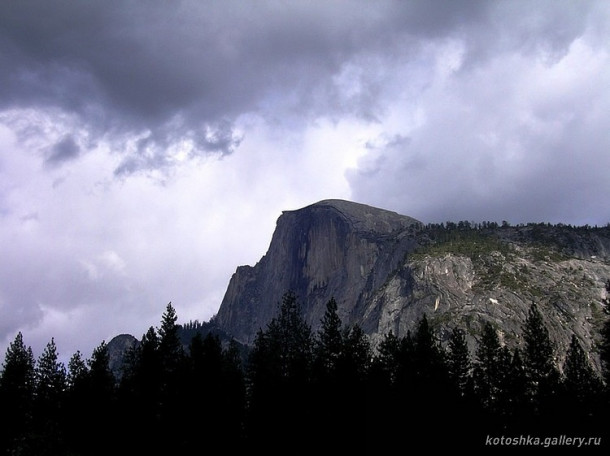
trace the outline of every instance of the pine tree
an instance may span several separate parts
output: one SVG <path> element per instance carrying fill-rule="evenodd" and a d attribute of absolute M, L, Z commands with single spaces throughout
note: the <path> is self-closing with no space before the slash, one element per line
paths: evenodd
<path fill-rule="evenodd" d="M 399 344 L 396 359 L 396 365 L 395 370 L 396 374 L 395 387 L 397 394 L 402 395 L 409 395 L 411 391 L 418 387 L 417 373 L 418 371 L 415 364 L 416 357 L 415 353 L 416 349 L 415 341 L 411 331 L 407 331 L 407 334 L 399 339 Z"/>
<path fill-rule="evenodd" d="M 279 347 L 274 346 L 273 341 L 266 330 L 259 329 L 256 334 L 250 351 L 247 360 L 247 388 L 251 411 L 264 403 L 266 397 L 271 395 L 275 384 L 278 383 L 281 376 L 279 370 Z"/>
<path fill-rule="evenodd" d="M 307 381 L 309 377 L 309 370 L 311 366 L 313 343 L 313 336 L 310 328 L 303 319 L 298 301 L 294 292 L 287 292 L 282 298 L 278 316 L 272 319 L 268 325 L 267 332 L 271 349 L 277 357 L 279 373 L 277 372 L 280 378 L 289 381 Z"/>
<path fill-rule="evenodd" d="M 511 389 L 513 380 L 513 375 L 519 375 L 511 369 L 519 366 L 513 365 L 514 355 L 506 345 L 502 345 L 498 353 L 498 362 L 497 397 L 495 407 L 495 412 L 501 419 L 504 425 L 511 420 L 513 413 L 513 403 L 514 398 L 511 393 Z"/>
<path fill-rule="evenodd" d="M 98 430 L 102 428 L 112 421 L 115 414 L 116 397 L 115 392 L 116 380 L 109 367 L 109 357 L 108 348 L 106 342 L 102 341 L 93 351 L 90 359 L 87 360 L 89 371 L 87 378 L 87 389 L 86 394 L 89 407 L 83 419 L 87 420 L 89 425 L 87 429 L 87 435 L 89 442 L 96 441 L 96 447 L 93 448 L 94 454 L 108 454 L 113 444 L 110 439 L 102 439 L 96 438 Z"/>
<path fill-rule="evenodd" d="M 276 330 L 280 340 L 284 341 L 284 349 L 282 355 L 286 368 L 284 372 L 289 377 L 301 380 L 308 380 L 312 360 L 313 336 L 310 328 L 303 318 L 301 311 L 300 305 L 295 294 L 291 292 L 287 292 L 283 297 L 277 322 Z M 273 335 L 274 331 L 270 325 L 270 331 Z"/>
<path fill-rule="evenodd" d="M 470 357 L 470 352 L 466 340 L 466 335 L 463 329 L 457 327 L 452 330 L 448 345 L 447 362 L 448 371 L 451 382 L 459 396 L 465 396 L 467 392 L 472 364 Z"/>
<path fill-rule="evenodd" d="M 65 410 L 64 431 L 66 435 L 66 442 L 68 449 L 75 454 L 81 454 L 87 451 L 89 442 L 90 424 L 84 417 L 87 417 L 90 412 L 89 395 L 90 395 L 89 384 L 89 369 L 86 362 L 83 358 L 81 352 L 77 351 L 71 357 L 68 363 L 67 382 L 67 392 L 65 402 Z M 65 452 L 69 455 L 69 451 Z"/>
<path fill-rule="evenodd" d="M 397 435 L 404 431 L 402 421 L 393 418 L 398 415 L 400 410 L 411 410 L 407 401 L 402 401 L 408 394 L 402 394 L 409 388 L 405 386 L 406 376 L 402 369 L 401 360 L 401 340 L 391 331 L 384 335 L 378 346 L 370 368 L 368 377 L 367 414 L 376 417 L 386 417 L 386 419 L 373 419 L 368 422 L 370 435 Z M 378 452 L 383 453 L 385 449 L 378 445 Z M 387 446 L 391 446 L 388 441 Z"/>
<path fill-rule="evenodd" d="M 343 332 L 343 345 L 336 363 L 336 376 L 337 382 L 334 388 L 330 390 L 332 394 L 325 408 L 330 409 L 328 415 L 336 418 L 335 422 L 330 424 L 335 433 L 329 443 L 333 445 L 335 449 L 340 449 L 349 453 L 356 452 L 361 449 L 361 442 L 355 439 L 346 441 L 344 435 L 366 435 L 367 430 L 367 424 L 363 417 L 363 408 L 361 403 L 353 398 L 366 398 L 369 367 L 372 354 L 369 340 L 359 325 L 355 325 L 350 328 L 345 328 Z"/>
<path fill-rule="evenodd" d="M 435 419 L 436 411 L 448 404 L 450 389 L 444 355 L 436 334 L 431 327 L 425 313 L 418 323 L 412 338 L 409 333 L 401 342 L 398 394 L 398 399 L 402 407 L 409 407 L 414 415 L 418 417 L 418 421 L 413 428 L 413 432 L 425 439 L 432 438 L 433 428 L 425 424 Z M 417 391 L 417 395 L 413 395 L 413 391 Z"/>
<path fill-rule="evenodd" d="M 161 426 L 159 422 L 161 397 L 162 373 L 162 368 L 159 351 L 159 338 L 155 329 L 152 325 L 142 336 L 140 342 L 128 350 L 123 363 L 121 379 L 118 388 L 118 393 L 120 411 L 119 416 L 125 417 L 119 429 L 124 431 L 122 438 L 126 448 L 131 451 L 138 451 L 149 452 L 159 448 L 159 437 Z M 131 426 L 132 422 L 138 422 L 138 426 Z"/>
<path fill-rule="evenodd" d="M 507 375 L 502 383 L 504 391 L 504 405 L 506 409 L 506 413 L 509 417 L 511 427 L 515 429 L 524 424 L 526 418 L 530 412 L 528 405 L 528 381 L 522 356 L 519 348 L 515 348 L 510 363 Z M 524 432 L 529 430 L 522 427 L 519 430 Z"/>
<path fill-rule="evenodd" d="M 188 353 L 185 358 L 187 365 L 187 374 L 181 386 L 182 391 L 181 401 L 188 401 L 189 407 L 196 411 L 189 420 L 182 424 L 183 428 L 179 435 L 184 439 L 188 452 L 195 452 L 202 438 L 221 438 L 226 425 L 224 417 L 225 395 L 223 389 L 223 358 L 220 338 L 209 333 L 204 338 L 199 331 L 192 338 L 188 348 Z"/>
<path fill-rule="evenodd" d="M 443 351 L 434 332 L 430 326 L 425 313 L 418 323 L 414 337 L 413 366 L 417 384 L 425 389 L 436 389 L 442 385 L 447 387 L 447 380 L 446 375 L 447 371 Z"/>
<path fill-rule="evenodd" d="M 173 440 L 180 432 L 179 418 L 181 403 L 184 398 L 183 384 L 187 381 L 185 377 L 187 369 L 184 349 L 179 337 L 180 328 L 177 322 L 177 312 L 169 301 L 162 316 L 161 325 L 158 330 L 159 340 L 159 358 L 161 366 L 160 415 L 160 425 L 164 430 L 163 434 L 159 434 L 161 447 L 169 451 L 174 444 Z"/>
<path fill-rule="evenodd" d="M 133 401 L 132 407 L 142 415 L 153 416 L 159 414 L 156 409 L 159 399 L 161 380 L 161 364 L 159 352 L 159 339 L 155 328 L 151 326 L 142 336 L 139 344 L 134 345 L 127 351 L 121 368 L 122 372 L 119 388 L 122 400 L 129 402 Z"/>
<path fill-rule="evenodd" d="M 318 411 L 316 419 L 320 425 L 319 435 L 328 443 L 328 447 L 334 447 L 338 428 L 344 424 L 346 386 L 342 382 L 340 375 L 341 365 L 341 359 L 344 354 L 344 334 L 341 321 L 337 312 L 338 307 L 335 299 L 331 298 L 327 303 L 325 312 L 320 322 L 320 327 L 314 340 L 313 365 L 313 388 L 312 399 L 316 402 L 314 408 Z"/>
<path fill-rule="evenodd" d="M 506 367 L 502 364 L 505 359 L 501 351 L 502 347 L 500 343 L 498 335 L 491 323 L 487 322 L 484 326 L 482 335 L 477 348 L 473 376 L 476 393 L 484 408 L 494 413 L 497 413 L 497 406 L 502 387 L 503 375 Z"/>
<path fill-rule="evenodd" d="M 38 454 L 54 455 L 59 453 L 63 444 L 62 425 L 62 418 L 60 414 L 65 398 L 65 394 L 67 386 L 65 366 L 58 359 L 58 355 L 54 339 L 50 340 L 39 358 L 35 368 L 35 381 L 34 420 L 35 430 L 30 443 L 31 447 Z"/>
<path fill-rule="evenodd" d="M 326 305 L 326 310 L 321 322 L 321 327 L 317 334 L 315 341 L 315 365 L 317 375 L 326 379 L 330 376 L 336 373 L 337 365 L 343 346 L 342 322 L 337 313 L 337 304 L 334 298 L 331 298 Z"/>
<path fill-rule="evenodd" d="M 564 383 L 568 392 L 580 400 L 587 397 L 599 387 L 599 379 L 590 363 L 586 354 L 576 336 L 573 333 L 564 364 Z"/>
<path fill-rule="evenodd" d="M 596 414 L 598 404 L 602 398 L 600 394 L 602 387 L 601 379 L 597 375 L 592 367 L 586 354 L 575 335 L 572 335 L 571 341 L 567 353 L 564 365 L 564 371 L 563 384 L 565 396 L 564 402 L 572 418 L 578 417 L 581 427 L 584 425 L 583 419 L 587 419 Z M 586 421 L 586 426 L 590 427 L 591 423 Z"/>
<path fill-rule="evenodd" d="M 457 327 L 452 330 L 446 349 L 446 365 L 448 380 L 448 393 L 444 394 L 446 403 L 446 420 L 452 424 L 446 427 L 446 436 L 453 441 L 459 442 L 462 447 L 470 446 L 469 437 L 473 427 L 479 427 L 479 409 L 474 392 L 473 382 L 471 373 L 473 364 L 467 342 L 465 330 Z M 469 420 L 463 420 L 465 411 L 468 411 Z"/>
<path fill-rule="evenodd" d="M 150 397 L 150 400 L 157 401 L 161 382 L 162 364 L 160 356 L 159 343 L 159 336 L 152 325 L 142 337 L 139 345 L 132 349 L 127 359 L 126 372 L 128 374 L 124 376 L 126 380 L 130 379 L 135 383 L 134 387 L 142 394 Z M 152 399 L 154 395 L 156 399 Z"/>
<path fill-rule="evenodd" d="M 89 369 L 89 377 L 91 386 L 97 390 L 97 392 L 106 398 L 111 397 L 113 393 L 115 384 L 115 379 L 109 367 L 109 357 L 108 348 L 106 342 L 103 341 L 93 350 L 91 358 L 87 362 Z"/>
<path fill-rule="evenodd" d="M 85 361 L 82 356 L 82 352 L 78 351 L 73 354 L 68 363 L 67 382 L 67 386 L 69 390 L 73 390 L 79 387 L 85 380 L 87 376 L 89 371 Z"/>
<path fill-rule="evenodd" d="M 550 338 L 549 332 L 545 325 L 543 317 L 536 304 L 532 302 L 523 329 L 523 336 L 525 344 L 523 361 L 528 382 L 528 393 L 534 414 L 553 414 L 552 409 L 557 404 L 553 404 L 553 397 L 557 394 L 560 376 L 554 360 L 554 345 Z"/>
<path fill-rule="evenodd" d="M 400 342 L 397 336 L 391 331 L 390 331 L 384 335 L 378 346 L 373 362 L 373 367 L 375 374 L 376 381 L 381 385 L 393 386 L 396 383 L 398 374 L 397 370 L 400 347 Z"/>
<path fill-rule="evenodd" d="M 302 317 L 296 295 L 292 292 L 287 292 L 282 298 L 278 314 L 269 323 L 265 331 L 259 330 L 255 338 L 248 360 L 249 426 L 251 443 L 255 445 L 262 445 L 274 437 L 268 433 L 272 430 L 291 439 L 298 439 L 298 433 L 308 426 L 312 426 L 311 373 L 313 338 L 311 330 Z"/>
<path fill-rule="evenodd" d="M 57 409 L 60 405 L 67 386 L 67 382 L 65 366 L 58 359 L 58 352 L 53 338 L 45 348 L 36 365 L 35 371 L 36 385 L 36 401 L 42 406 L 46 408 Z"/>
<path fill-rule="evenodd" d="M 166 309 L 162 316 L 161 325 L 158 331 L 159 339 L 159 351 L 164 373 L 171 375 L 179 369 L 184 355 L 183 347 L 178 334 L 179 328 L 177 324 L 177 314 L 171 302 L 166 305 Z"/>
<path fill-rule="evenodd" d="M 357 388 L 362 386 L 366 380 L 369 367 L 369 363 L 372 357 L 370 342 L 362 329 L 359 325 L 356 325 L 344 331 L 343 340 L 343 344 L 337 364 L 340 381 L 352 381 Z"/>
<path fill-rule="evenodd" d="M 0 451 L 12 451 L 18 453 L 23 447 L 25 438 L 30 431 L 32 422 L 32 404 L 35 388 L 35 362 L 31 347 L 26 347 L 24 343 L 22 333 L 19 332 L 12 343 L 8 346 L 5 356 L 2 373 L 0 377 L 0 404 L 2 404 L 2 413 L 5 418 L 4 424 L 0 428 Z"/>

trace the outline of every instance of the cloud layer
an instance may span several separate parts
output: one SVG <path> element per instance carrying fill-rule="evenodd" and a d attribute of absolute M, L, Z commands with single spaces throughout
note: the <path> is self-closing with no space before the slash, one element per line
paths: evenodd
<path fill-rule="evenodd" d="M 100 341 L 124 331 L 139 336 L 158 321 L 168 300 L 174 302 L 181 320 L 207 320 L 218 308 L 231 274 L 239 264 L 254 264 L 265 252 L 279 213 L 330 197 L 345 198 L 395 210 L 426 222 L 451 220 L 542 221 L 600 225 L 610 222 L 609 146 L 610 8 L 605 1 L 463 1 L 445 2 L 411 1 L 279 2 L 210 1 L 86 2 L 27 0 L 0 5 L 0 254 L 7 260 L 0 268 L 0 351 L 21 331 L 38 353 L 53 336 L 65 357 L 79 349 L 87 356 Z"/>

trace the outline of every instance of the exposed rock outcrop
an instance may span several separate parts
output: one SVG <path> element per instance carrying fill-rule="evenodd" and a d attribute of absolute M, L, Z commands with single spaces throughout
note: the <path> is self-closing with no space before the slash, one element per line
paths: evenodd
<path fill-rule="evenodd" d="M 121 334 L 114 337 L 108 342 L 107 347 L 109 359 L 109 367 L 111 371 L 117 379 L 120 379 L 122 374 L 121 369 L 126 353 L 131 349 L 139 344 L 139 342 L 134 336 L 127 334 Z"/>
<path fill-rule="evenodd" d="M 291 290 L 300 297 L 308 323 L 315 327 L 324 313 L 327 301 L 334 296 L 338 303 L 340 316 L 346 324 L 358 321 L 359 309 L 363 308 L 368 299 L 382 284 L 403 259 L 406 252 L 415 248 L 413 231 L 420 223 L 412 218 L 369 206 L 340 200 L 326 200 L 297 211 L 285 211 L 279 218 L 268 252 L 254 267 L 240 266 L 232 277 L 218 313 L 214 321 L 241 342 L 251 343 L 258 329 L 264 328 L 274 315 L 284 292 Z"/>
<path fill-rule="evenodd" d="M 543 313 L 559 354 L 564 353 L 573 332 L 594 356 L 599 327 L 605 316 L 606 283 L 610 276 L 610 228 L 577 228 L 560 225 L 534 224 L 514 227 L 489 224 L 479 226 L 429 227 L 412 218 L 381 209 L 342 200 L 325 200 L 299 210 L 284 212 L 279 218 L 268 252 L 255 266 L 240 266 L 232 277 L 214 323 L 243 343 L 251 343 L 259 329 L 264 328 L 275 314 L 282 296 L 288 289 L 296 293 L 302 305 L 305 319 L 314 330 L 318 328 L 329 298 L 334 297 L 338 304 L 339 315 L 345 325 L 359 324 L 375 343 L 389 330 L 399 336 L 406 335 L 425 313 L 444 339 L 456 325 L 466 329 L 470 343 L 474 346 L 484 324 L 491 321 L 506 345 L 522 344 L 521 329 L 532 301 L 536 302 Z"/>

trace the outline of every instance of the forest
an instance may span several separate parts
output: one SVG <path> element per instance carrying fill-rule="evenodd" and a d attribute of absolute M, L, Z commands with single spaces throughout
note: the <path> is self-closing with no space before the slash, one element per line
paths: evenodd
<path fill-rule="evenodd" d="M 37 360 L 19 332 L 8 348 L 0 375 L 0 405 L 4 419 L 0 429 L 0 455 L 192 454 L 253 450 L 293 452 L 320 451 L 411 451 L 417 449 L 471 449 L 492 444 L 520 448 L 524 445 L 579 445 L 593 449 L 606 448 L 610 413 L 610 318 L 600 330 L 599 356 L 602 370 L 595 367 L 575 336 L 561 365 L 539 308 L 533 302 L 523 327 L 523 347 L 512 350 L 501 343 L 495 327 L 486 323 L 474 352 L 467 346 L 464 331 L 456 328 L 443 346 L 424 315 L 414 330 L 402 338 L 388 332 L 375 347 L 359 326 L 345 327 L 338 316 L 335 299 L 329 300 L 319 330 L 314 333 L 302 318 L 298 296 L 287 291 L 279 302 L 276 316 L 260 331 L 244 356 L 235 340 L 224 344 L 216 334 L 196 332 L 186 346 L 181 340 L 176 310 L 169 302 L 157 328 L 150 327 L 136 346 L 125 354 L 120 376 L 110 371 L 107 345 L 103 341 L 86 360 L 79 351 L 71 357 L 67 366 L 60 362 L 53 339 Z"/>

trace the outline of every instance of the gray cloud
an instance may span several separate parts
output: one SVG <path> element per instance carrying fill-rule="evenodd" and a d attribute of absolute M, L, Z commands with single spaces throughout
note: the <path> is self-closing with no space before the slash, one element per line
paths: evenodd
<path fill-rule="evenodd" d="M 190 158 L 196 158 L 201 155 L 206 156 L 212 153 L 221 156 L 232 154 L 242 141 L 243 137 L 235 128 L 231 121 L 224 119 L 213 125 L 202 125 L 198 130 L 181 131 L 183 130 L 173 131 L 173 124 L 149 133 L 136 141 L 135 149 L 132 153 L 128 153 L 114 172 L 115 176 L 125 177 L 139 171 L 168 170 L 175 164 L 175 159 L 169 151 L 176 144 L 183 143 L 183 152 Z"/>
<path fill-rule="evenodd" d="M 532 56 L 527 52 L 510 49 L 475 67 L 464 67 L 465 61 L 453 71 L 437 71 L 432 75 L 431 86 L 418 97 L 419 123 L 405 127 L 406 133 L 385 134 L 348 176 L 356 198 L 379 205 L 390 204 L 392 208 L 427 221 L 440 221 L 462 219 L 522 222 L 543 221 L 583 224 L 604 224 L 610 222 L 610 212 L 600 202 L 599 195 L 610 192 L 610 185 L 600 171 L 610 165 L 610 159 L 606 151 L 610 145 L 607 129 L 609 97 L 605 88 L 610 69 L 606 60 L 607 50 L 601 51 L 587 34 L 574 40 L 562 57 L 549 62 L 544 52 Z M 409 135 L 410 141 L 403 143 L 391 139 Z M 467 47 L 463 53 L 465 60 L 468 53 Z"/>
<path fill-rule="evenodd" d="M 24 0 L 0 2 L 0 255 L 16 259 L 0 268 L 0 342 L 5 344 L 18 328 L 32 330 L 41 348 L 53 335 L 69 344 L 64 350 L 89 347 L 119 331 L 144 332 L 159 316 L 170 299 L 197 319 L 213 312 L 236 265 L 257 260 L 264 253 L 278 213 L 330 197 L 343 197 L 399 211 L 426 221 L 464 220 L 542 221 L 595 224 L 608 222 L 609 117 L 608 73 L 609 10 L 607 1 L 375 1 L 324 2 L 282 1 L 67 1 Z"/>
<path fill-rule="evenodd" d="M 80 148 L 76 142 L 72 135 L 65 135 L 61 140 L 51 147 L 48 155 L 45 160 L 45 163 L 50 166 L 57 166 L 63 163 L 77 158 L 80 153 Z"/>
<path fill-rule="evenodd" d="M 143 146 L 133 151 L 117 169 L 117 175 L 156 166 L 166 167 L 168 158 L 163 155 L 169 143 L 180 137 L 194 137 L 194 147 L 203 152 L 229 154 L 239 145 L 224 125 L 225 140 L 208 140 L 206 130 L 246 112 L 262 112 L 271 117 L 277 116 L 278 100 L 285 110 L 280 117 L 293 115 L 303 119 L 349 113 L 372 120 L 377 119 L 382 108 L 379 97 L 386 76 L 381 69 L 393 60 L 409 58 L 422 40 L 437 39 L 464 33 L 491 20 L 489 1 L 447 2 L 442 7 L 426 1 L 368 3 L 357 1 L 352 4 L 334 3 L 322 5 L 297 2 L 164 2 L 52 2 L 30 0 L 3 4 L 0 11 L 0 43 L 5 50 L 0 75 L 0 99 L 4 108 L 15 106 L 54 107 L 77 115 L 93 136 L 118 139 L 116 150 L 121 148 L 120 138 L 135 134 L 144 137 Z M 359 90 L 345 90 L 335 77 L 346 73 L 351 87 L 358 78 Z M 561 44 L 571 36 L 569 28 L 559 38 L 553 28 L 549 28 L 550 39 Z M 507 20 L 512 22 L 520 10 L 507 12 Z M 354 70 L 349 78 L 349 64 Z"/>

